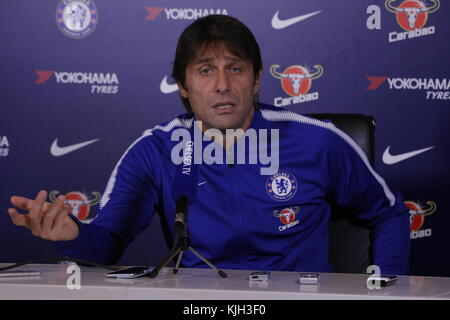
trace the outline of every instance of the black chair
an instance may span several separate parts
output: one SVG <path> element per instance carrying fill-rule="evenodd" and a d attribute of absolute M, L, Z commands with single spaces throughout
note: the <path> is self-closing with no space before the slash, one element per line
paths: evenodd
<path fill-rule="evenodd" d="M 354 217 L 350 209 L 333 205 L 331 215 L 329 226 L 329 243 L 330 245 L 329 258 L 334 271 L 338 273 L 367 273 L 367 267 L 372 264 L 370 230 L 365 226 L 364 222 Z M 306 115 L 321 120 L 328 120 L 332 121 L 334 125 L 349 135 L 361 148 L 367 156 L 371 164 L 374 165 L 375 160 L 375 147 L 374 134 L 376 123 L 373 117 L 361 114 L 335 114 L 327 113 L 325 114 L 309 114 Z"/>

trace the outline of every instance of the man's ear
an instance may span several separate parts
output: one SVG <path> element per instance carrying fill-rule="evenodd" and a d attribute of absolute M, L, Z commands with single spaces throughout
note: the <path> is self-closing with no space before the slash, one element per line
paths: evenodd
<path fill-rule="evenodd" d="M 254 81 L 254 95 L 256 95 L 259 91 L 260 87 L 260 83 L 262 75 L 262 70 L 260 70 L 257 74 Z"/>
<path fill-rule="evenodd" d="M 188 98 L 188 92 L 186 88 L 178 81 L 177 82 L 178 88 L 181 96 L 184 98 Z"/>

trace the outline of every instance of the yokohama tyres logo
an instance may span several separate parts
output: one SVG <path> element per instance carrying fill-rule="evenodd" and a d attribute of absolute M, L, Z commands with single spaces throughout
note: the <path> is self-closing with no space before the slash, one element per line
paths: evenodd
<path fill-rule="evenodd" d="M 404 78 L 398 77 L 376 76 L 367 76 L 367 78 L 370 83 L 366 89 L 373 91 L 382 88 L 383 83 L 387 83 L 390 90 L 426 91 L 425 96 L 427 100 L 450 100 L 450 79 L 444 78 Z"/>
<path fill-rule="evenodd" d="M 47 84 L 54 74 L 54 77 L 56 84 L 65 85 L 70 85 L 75 84 L 80 85 L 90 85 L 90 92 L 93 94 L 117 94 L 119 89 L 119 80 L 116 73 L 76 72 L 72 72 L 49 70 L 35 70 L 37 77 L 34 84 L 42 85 Z"/>
<path fill-rule="evenodd" d="M 166 20 L 193 20 L 210 15 L 215 14 L 219 14 L 228 15 L 227 9 L 212 9 L 190 8 L 177 8 L 155 7 L 143 7 L 147 11 L 147 15 L 144 20 L 156 20 L 164 11 Z"/>

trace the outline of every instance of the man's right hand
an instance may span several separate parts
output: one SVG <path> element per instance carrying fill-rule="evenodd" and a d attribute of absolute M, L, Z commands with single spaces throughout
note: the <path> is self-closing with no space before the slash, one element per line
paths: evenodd
<path fill-rule="evenodd" d="M 28 211 L 27 215 L 20 213 L 14 208 L 9 208 L 8 212 L 13 223 L 18 226 L 22 226 L 28 228 L 34 235 L 47 240 L 60 241 L 74 240 L 79 234 L 79 228 L 75 221 L 69 216 L 71 209 L 64 203 L 65 197 L 61 194 L 53 204 L 45 201 L 47 197 L 47 191 L 41 190 L 34 200 L 19 196 L 11 196 L 11 203 L 20 209 Z"/>

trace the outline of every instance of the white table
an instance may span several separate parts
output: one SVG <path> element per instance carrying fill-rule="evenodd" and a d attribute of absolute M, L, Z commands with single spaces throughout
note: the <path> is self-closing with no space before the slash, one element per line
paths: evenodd
<path fill-rule="evenodd" d="M 166 268 L 161 271 L 157 278 L 152 279 L 147 277 L 132 279 L 110 279 L 103 276 L 108 270 L 95 267 L 81 267 L 80 289 L 69 289 L 67 283 L 73 284 L 73 274 L 67 273 L 68 264 L 40 264 L 38 265 L 27 265 L 17 268 L 40 271 L 41 275 L 37 277 L 31 277 L 0 279 L 0 299 L 68 299 L 125 299 L 204 300 L 265 300 L 336 299 L 450 299 L 450 278 L 442 277 L 400 276 L 396 284 L 379 289 L 368 289 L 366 282 L 369 275 L 359 274 L 344 274 L 322 273 L 318 285 L 301 285 L 297 282 L 299 272 L 272 272 L 268 282 L 249 282 L 247 278 L 251 271 L 239 270 L 225 270 L 229 278 L 222 278 L 212 269 L 180 269 L 177 275 L 172 274 L 172 269 Z M 3 263 L 0 267 L 8 265 Z"/>

